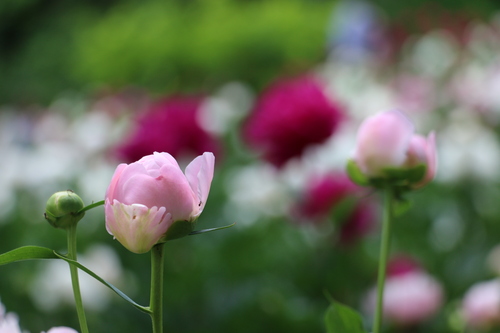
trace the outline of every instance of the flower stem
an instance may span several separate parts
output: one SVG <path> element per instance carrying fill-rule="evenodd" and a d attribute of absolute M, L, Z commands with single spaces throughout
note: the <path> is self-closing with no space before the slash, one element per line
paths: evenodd
<path fill-rule="evenodd" d="M 160 243 L 152 247 L 151 254 L 151 279 L 150 302 L 151 317 L 153 329 L 153 333 L 163 333 L 163 285 L 164 263 L 164 249 L 165 243 Z"/>
<path fill-rule="evenodd" d="M 103 200 L 91 204 L 83 208 L 77 212 L 78 214 L 86 211 L 91 209 L 105 204 L 105 200 Z"/>
<path fill-rule="evenodd" d="M 82 333 L 89 333 L 81 295 L 79 283 L 78 270 L 76 266 L 69 264 L 71 276 L 72 284 L 78 318 L 81 330 Z M 67 228 L 67 233 L 68 253 L 67 258 L 77 261 L 76 240 L 76 223 Z"/>
<path fill-rule="evenodd" d="M 393 217 L 393 206 L 394 194 L 393 189 L 389 186 L 385 189 L 384 202 L 383 223 L 382 228 L 381 243 L 379 260 L 377 294 L 377 300 L 373 328 L 373 333 L 381 333 L 383 311 L 383 298 L 386 275 L 386 270 L 390 244 L 391 232 L 391 225 Z"/>

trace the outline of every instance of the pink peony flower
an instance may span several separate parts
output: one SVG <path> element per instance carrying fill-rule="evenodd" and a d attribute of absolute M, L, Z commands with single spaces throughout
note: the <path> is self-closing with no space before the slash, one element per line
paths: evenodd
<path fill-rule="evenodd" d="M 203 99 L 196 97 L 184 97 L 178 96 L 165 98 L 153 104 L 137 120 L 134 131 L 122 146 L 118 147 L 117 152 L 118 157 L 128 163 L 136 161 L 145 156 L 151 154 L 156 151 L 168 151 L 173 156 L 177 158 L 186 156 L 196 156 L 206 151 L 218 151 L 218 142 L 202 128 L 197 120 L 199 108 Z"/>
<path fill-rule="evenodd" d="M 489 281 L 481 282 L 474 285 L 467 291 L 464 297 L 462 305 L 462 313 L 467 325 L 475 328 L 488 329 L 492 327 L 500 325 L 500 280 L 495 279 Z"/>
<path fill-rule="evenodd" d="M 404 263 L 400 261 L 392 266 L 395 271 L 395 275 L 388 275 L 385 285 L 383 304 L 384 317 L 388 320 L 399 326 L 411 326 L 429 319 L 437 313 L 441 308 L 443 297 L 443 292 L 441 284 L 431 276 L 420 269 L 412 262 Z M 373 312 L 375 307 L 376 291 L 374 288 L 368 295 L 367 303 L 368 311 Z"/>
<path fill-rule="evenodd" d="M 156 153 L 146 156 L 134 163 L 128 164 L 121 164 L 117 167 L 106 193 L 105 208 L 106 228 L 119 242 L 129 250 L 136 253 L 144 253 L 149 251 L 153 245 L 170 239 L 184 236 L 192 230 L 193 224 L 203 210 L 207 200 L 214 171 L 215 156 L 211 153 L 206 153 L 196 158 L 186 167 L 185 174 L 183 174 L 176 160 L 168 153 Z M 176 228 L 176 233 L 181 229 L 183 234 L 168 234 L 169 228 L 175 223 L 179 221 L 187 225 L 181 228 Z"/>
<path fill-rule="evenodd" d="M 416 187 L 421 187 L 433 179 L 437 170 L 437 162 L 434 133 L 430 133 L 427 138 L 414 134 L 414 128 L 412 123 L 401 113 L 397 111 L 390 111 L 375 115 L 366 119 L 361 125 L 358 131 L 357 140 L 354 156 L 354 161 L 363 174 L 370 178 L 375 177 L 384 177 L 386 168 L 393 168 L 408 169 L 423 164 L 426 166 L 426 173 L 424 177 L 413 186 Z"/>
<path fill-rule="evenodd" d="M 243 135 L 248 144 L 263 153 L 265 159 L 278 167 L 282 166 L 289 160 L 295 157 L 300 157 L 306 148 L 313 144 L 318 144 L 324 142 L 334 133 L 343 117 L 340 106 L 328 100 L 318 82 L 310 77 L 301 77 L 292 80 L 276 82 L 267 89 L 258 100 L 243 130 Z"/>

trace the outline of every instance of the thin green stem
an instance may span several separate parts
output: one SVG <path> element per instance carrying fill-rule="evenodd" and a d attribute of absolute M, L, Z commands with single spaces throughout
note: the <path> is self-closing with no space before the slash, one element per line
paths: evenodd
<path fill-rule="evenodd" d="M 79 214 L 86 211 L 91 209 L 105 204 L 105 200 L 101 200 L 101 201 L 96 202 L 89 205 L 81 209 L 76 213 Z"/>
<path fill-rule="evenodd" d="M 386 275 L 387 262 L 389 253 L 391 233 L 391 225 L 393 218 L 393 206 L 394 194 L 393 189 L 389 186 L 385 189 L 384 202 L 383 223 L 382 228 L 381 243 L 379 261 L 377 291 L 377 298 L 374 321 L 373 328 L 373 333 L 380 333 L 382 328 L 383 308 L 383 298 Z"/>
<path fill-rule="evenodd" d="M 151 254 L 151 279 L 150 302 L 151 317 L 153 329 L 153 333 L 163 333 L 163 286 L 164 264 L 164 249 L 165 243 L 160 243 L 152 247 Z"/>
<path fill-rule="evenodd" d="M 81 330 L 82 333 L 89 333 L 81 295 L 79 283 L 78 270 L 76 266 L 69 264 L 71 276 L 72 284 L 78 318 Z M 76 223 L 67 229 L 68 258 L 77 261 L 76 240 Z"/>

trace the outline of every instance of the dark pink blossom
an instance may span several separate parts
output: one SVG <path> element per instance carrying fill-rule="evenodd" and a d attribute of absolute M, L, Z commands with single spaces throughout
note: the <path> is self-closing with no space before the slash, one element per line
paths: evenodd
<path fill-rule="evenodd" d="M 144 156 L 149 155 L 156 151 L 161 152 L 169 152 L 174 158 L 185 157 L 189 157 L 200 155 L 207 151 L 217 153 L 219 147 L 216 139 L 204 130 L 200 125 L 197 119 L 197 114 L 200 106 L 203 100 L 199 97 L 175 96 L 162 99 L 151 105 L 137 120 L 131 134 L 126 140 L 124 144 L 117 149 L 117 153 L 120 160 L 129 163 L 136 161 Z"/>
<path fill-rule="evenodd" d="M 387 275 L 392 276 L 403 275 L 408 273 L 422 270 L 421 266 L 416 260 L 409 256 L 405 255 L 398 255 L 391 258 L 387 266 Z"/>
<path fill-rule="evenodd" d="M 250 146 L 263 153 L 263 157 L 268 161 L 278 167 L 282 166 L 290 159 L 301 156 L 306 148 L 311 145 L 323 143 L 335 132 L 343 116 L 340 106 L 328 99 L 324 93 L 320 84 L 311 77 L 307 76 L 289 80 L 279 80 L 266 89 L 258 100 L 243 130 L 243 137 Z"/>
<path fill-rule="evenodd" d="M 359 239 L 371 231 L 376 221 L 377 217 L 376 207 L 372 203 L 365 200 L 360 200 L 355 206 L 350 214 L 342 225 L 340 232 L 340 242 L 343 244 L 350 244 Z"/>
<path fill-rule="evenodd" d="M 377 216 L 374 205 L 366 199 L 360 199 L 362 188 L 356 185 L 343 173 L 331 174 L 313 179 L 306 188 L 303 196 L 295 209 L 296 215 L 300 218 L 315 223 L 322 221 L 329 218 L 343 201 L 353 200 L 353 204 L 348 213 L 344 216 L 344 220 L 339 222 L 341 226 L 339 232 L 339 241 L 344 244 L 349 244 L 357 240 L 371 230 L 376 220 Z"/>
<path fill-rule="evenodd" d="M 298 207 L 298 210 L 301 216 L 311 219 L 322 217 L 329 214 L 335 206 L 359 189 L 345 174 L 330 174 L 325 176 L 316 178 L 312 180 L 305 189 L 305 193 Z"/>

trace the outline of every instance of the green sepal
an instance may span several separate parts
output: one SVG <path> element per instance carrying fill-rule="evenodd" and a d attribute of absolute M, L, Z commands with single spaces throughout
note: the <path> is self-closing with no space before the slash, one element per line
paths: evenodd
<path fill-rule="evenodd" d="M 366 333 L 363 327 L 363 322 L 362 318 L 358 312 L 347 306 L 334 301 L 333 300 L 326 312 L 325 317 L 325 322 L 327 330 L 327 333 Z"/>
<path fill-rule="evenodd" d="M 346 171 L 350 179 L 355 183 L 361 186 L 369 186 L 371 185 L 370 180 L 359 168 L 355 161 L 353 159 L 349 159 L 346 166 Z"/>
<path fill-rule="evenodd" d="M 182 220 L 181 221 L 177 221 L 172 224 L 168 229 L 166 233 L 162 238 L 160 242 L 163 242 L 180 238 L 184 237 L 190 234 L 194 230 L 195 222 L 191 222 Z"/>
<path fill-rule="evenodd" d="M 390 182 L 396 185 L 399 184 L 401 185 L 406 184 L 413 184 L 423 180 L 427 170 L 426 164 L 420 164 L 410 168 L 385 168 L 382 170 L 384 174 L 386 179 Z"/>
<path fill-rule="evenodd" d="M 393 203 L 393 208 L 394 216 L 397 217 L 401 216 L 409 210 L 412 206 L 412 202 L 406 198 L 400 197 L 395 199 Z"/>
<path fill-rule="evenodd" d="M 402 193 L 411 190 L 413 185 L 423 180 L 427 170 L 427 166 L 424 164 L 420 164 L 410 168 L 401 167 L 397 168 L 391 167 L 382 169 L 382 175 L 375 177 L 369 177 L 362 172 L 354 160 L 350 159 L 347 164 L 346 170 L 349 177 L 353 182 L 361 186 L 369 186 L 381 189 L 383 188 L 392 187 L 396 188 L 399 193 Z"/>

